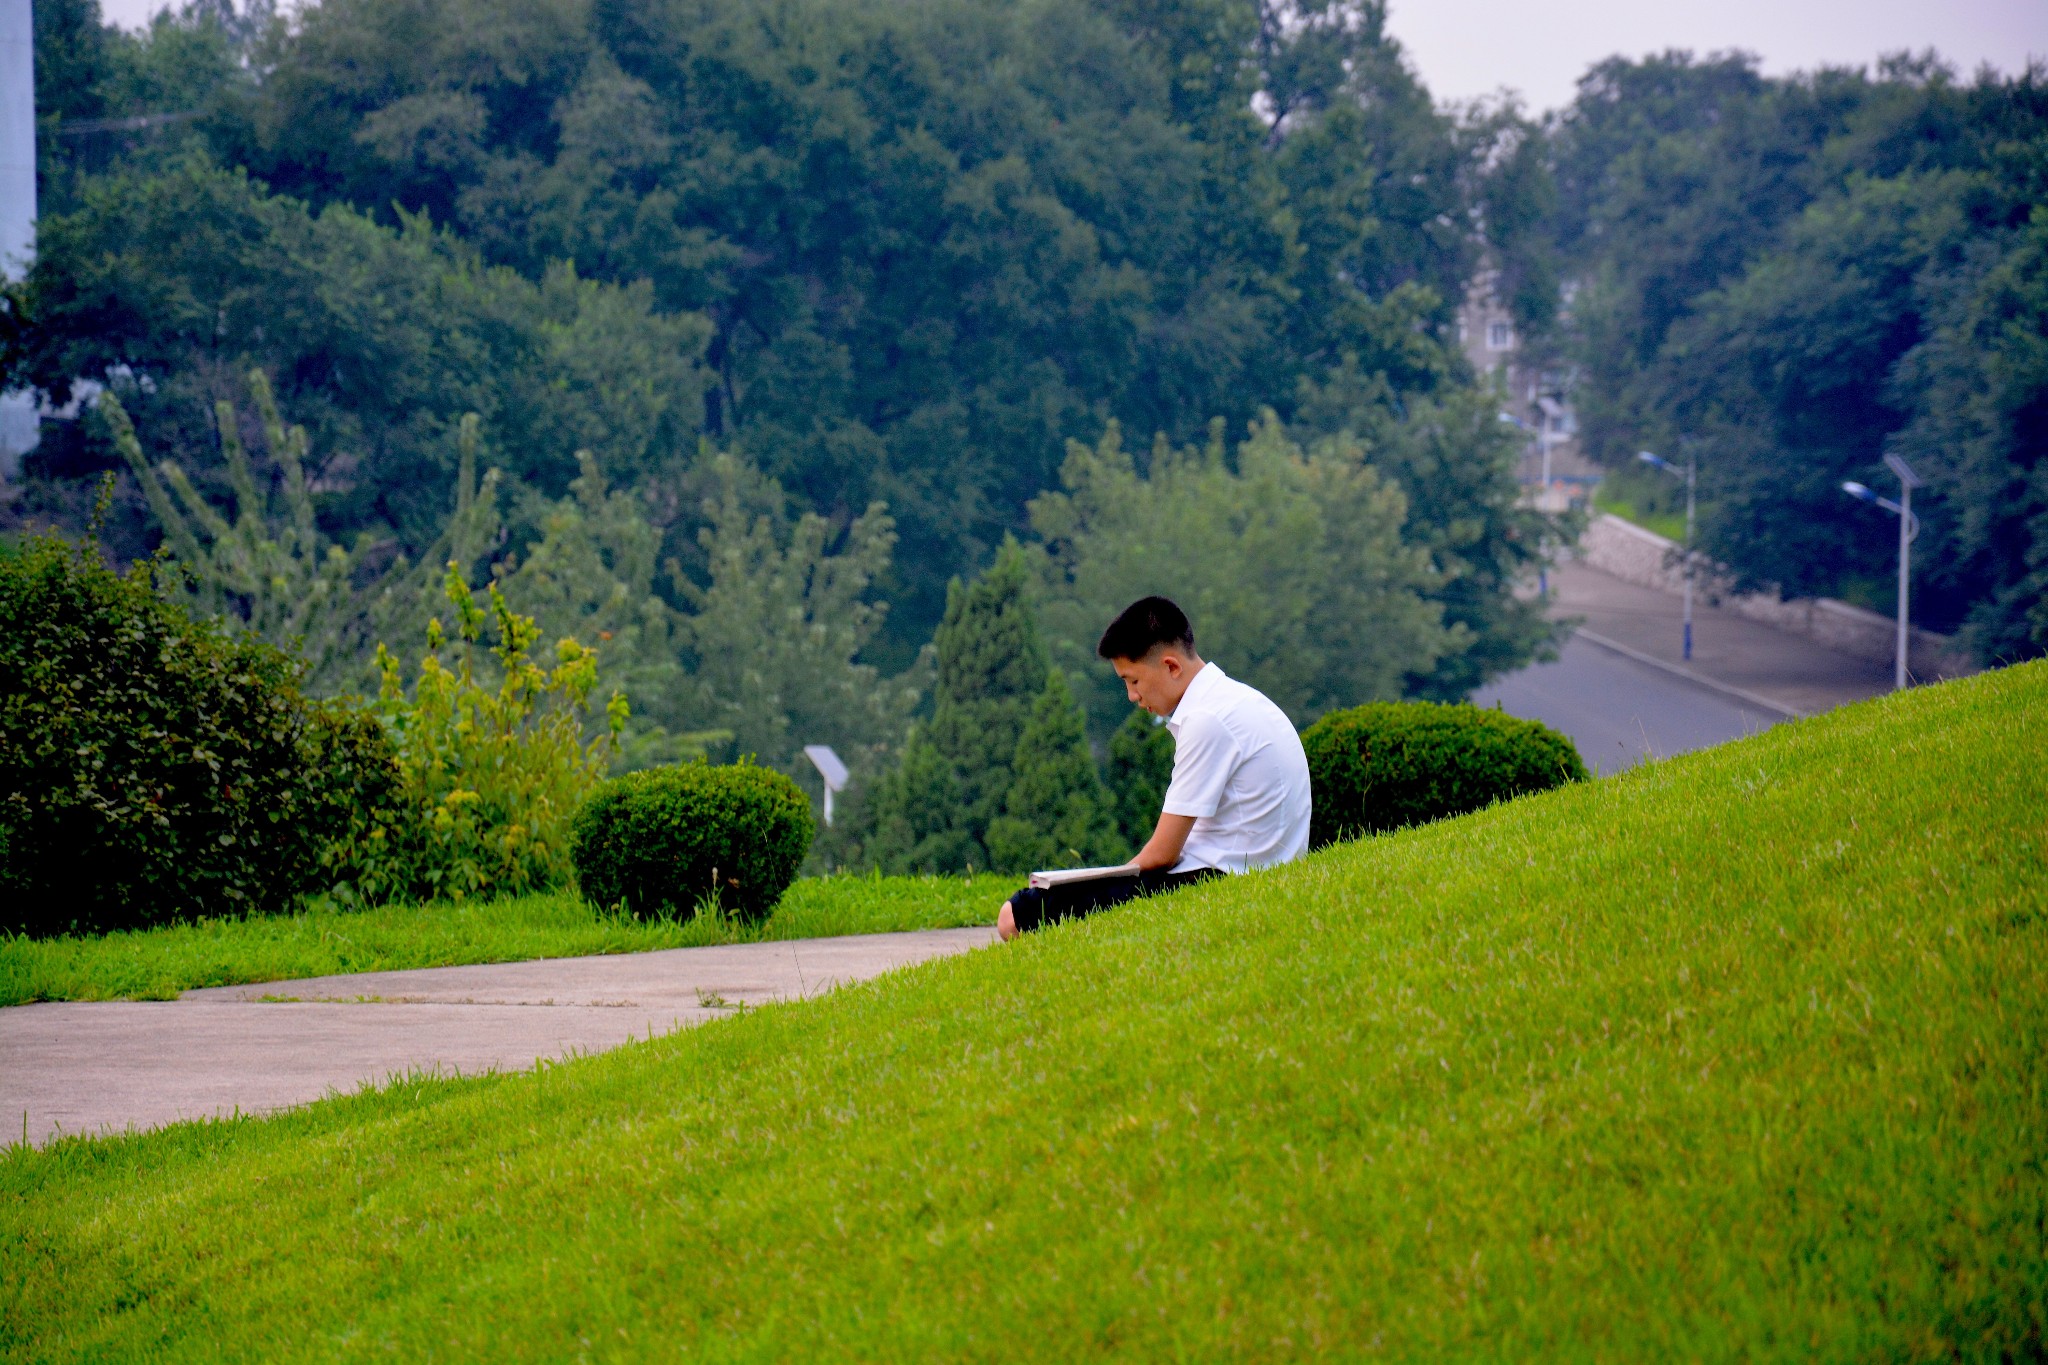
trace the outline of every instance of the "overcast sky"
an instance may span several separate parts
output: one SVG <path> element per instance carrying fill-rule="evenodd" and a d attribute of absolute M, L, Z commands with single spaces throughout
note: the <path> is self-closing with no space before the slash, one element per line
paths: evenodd
<path fill-rule="evenodd" d="M 2048 0 L 1391 0 L 1390 30 L 1403 44 L 1428 87 L 1439 100 L 1466 100 L 1513 88 L 1533 113 L 1569 103 L 1576 80 L 1592 62 L 1616 53 L 1635 57 L 1676 47 L 1702 52 L 1738 48 L 1757 53 L 1770 74 L 1829 65 L 1867 65 L 1885 51 L 1935 49 L 1969 75 L 1986 61 L 2007 74 L 2021 69 L 2029 56 L 2048 58 Z M 135 27 L 162 6 L 162 0 L 102 0 L 102 11 L 111 21 Z"/>
<path fill-rule="evenodd" d="M 1509 88 L 1519 92 L 1532 113 L 1559 107 L 1572 99 L 1576 79 L 1593 63 L 1615 53 L 1634 58 L 1676 47 L 1706 52 L 1739 48 L 1756 54 L 1771 75 L 1825 65 L 1869 65 L 1882 53 L 1933 48 L 1968 75 L 1987 62 L 2006 74 L 2023 69 L 2029 56 L 2048 58 L 2048 0 L 1548 0 L 1390 0 L 1389 26 L 1437 100 L 1466 100 Z"/>

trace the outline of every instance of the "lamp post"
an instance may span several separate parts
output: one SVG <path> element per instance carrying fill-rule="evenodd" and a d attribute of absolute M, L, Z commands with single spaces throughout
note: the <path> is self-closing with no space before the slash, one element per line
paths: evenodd
<path fill-rule="evenodd" d="M 1696 456 L 1689 452 L 1686 465 L 1682 473 L 1674 464 L 1651 452 L 1640 450 L 1637 459 L 1685 481 L 1687 497 L 1684 546 L 1685 566 L 1684 593 L 1683 656 L 1687 662 L 1693 658 L 1693 626 L 1694 564 L 1693 545 L 1696 516 Z"/>
<path fill-rule="evenodd" d="M 1535 503 L 1536 509 L 1540 512 L 1544 511 L 1543 498 L 1547 492 L 1550 472 L 1548 446 L 1541 442 L 1540 434 L 1532 433 L 1526 422 L 1504 410 L 1497 413 L 1498 421 L 1515 427 L 1525 433 L 1537 437 L 1542 455 L 1542 488 Z M 1547 556 L 1539 561 L 1539 595 L 1544 601 L 1548 599 L 1547 567 Z"/>
<path fill-rule="evenodd" d="M 1908 684 L 1909 630 L 1909 584 L 1910 544 L 1919 534 L 1919 521 L 1910 508 L 1912 490 L 1925 483 L 1901 458 L 1887 453 L 1883 458 L 1885 464 L 1901 481 L 1901 499 L 1898 503 L 1882 497 L 1860 482 L 1846 481 L 1840 487 L 1851 495 L 1899 516 L 1899 554 L 1897 608 L 1897 637 L 1895 667 L 1895 690 L 1904 690 Z"/>

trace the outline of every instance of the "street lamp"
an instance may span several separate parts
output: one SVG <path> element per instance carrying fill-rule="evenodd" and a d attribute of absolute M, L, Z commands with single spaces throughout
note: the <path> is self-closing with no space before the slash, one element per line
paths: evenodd
<path fill-rule="evenodd" d="M 1543 499 L 1548 489 L 1550 471 L 1548 446 L 1542 442 L 1540 433 L 1533 433 L 1526 423 L 1511 413 L 1504 410 L 1497 413 L 1500 422 L 1513 426 L 1537 439 L 1542 452 L 1542 469 L 1543 485 L 1535 504 L 1537 511 L 1544 512 Z M 1547 555 L 1539 562 L 1539 597 L 1548 599 Z"/>
<path fill-rule="evenodd" d="M 1685 559 L 1683 647 L 1683 659 L 1689 662 L 1693 656 L 1693 623 L 1694 567 L 1693 544 L 1696 515 L 1696 457 L 1689 452 L 1684 471 L 1656 454 L 1640 450 L 1638 460 L 1685 481 L 1687 495 L 1684 551 Z"/>
<path fill-rule="evenodd" d="M 1542 510 L 1544 499 L 1548 497 L 1551 483 L 1551 447 L 1546 427 L 1533 428 L 1523 420 L 1506 411 L 1498 413 L 1499 420 L 1514 426 L 1529 436 L 1538 449 L 1541 467 L 1540 488 L 1537 505 Z"/>
<path fill-rule="evenodd" d="M 1860 482 L 1846 481 L 1841 486 L 1846 493 L 1897 515 L 1900 523 L 1897 610 L 1897 638 L 1895 668 L 1895 690 L 1904 690 L 1908 684 L 1909 624 L 1909 568 L 1910 544 L 1919 534 L 1919 521 L 1910 508 L 1912 490 L 1926 483 L 1897 455 L 1885 454 L 1882 461 L 1900 480 L 1902 493 L 1900 502 L 1884 498 Z"/>

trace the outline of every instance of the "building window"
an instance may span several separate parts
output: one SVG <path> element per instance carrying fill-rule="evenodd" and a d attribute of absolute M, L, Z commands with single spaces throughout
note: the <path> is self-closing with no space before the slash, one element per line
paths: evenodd
<path fill-rule="evenodd" d="M 1511 348 L 1513 343 L 1512 329 L 1508 323 L 1496 321 L 1489 324 L 1487 334 L 1488 348 L 1492 350 L 1506 350 Z"/>

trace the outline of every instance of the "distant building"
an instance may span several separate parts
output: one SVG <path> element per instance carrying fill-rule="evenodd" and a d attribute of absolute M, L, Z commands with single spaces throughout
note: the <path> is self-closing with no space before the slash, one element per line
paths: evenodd
<path fill-rule="evenodd" d="M 1558 510 L 1587 498 L 1602 472 L 1584 457 L 1571 396 L 1577 377 L 1575 369 L 1553 353 L 1526 345 L 1505 302 L 1497 296 L 1498 271 L 1489 266 L 1473 277 L 1457 315 L 1458 343 L 1477 376 L 1495 382 L 1505 413 L 1529 436 L 1518 474 L 1530 497 L 1548 510 Z M 1546 464 L 1550 485 L 1543 486 Z"/>

